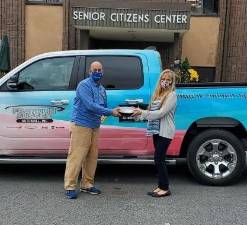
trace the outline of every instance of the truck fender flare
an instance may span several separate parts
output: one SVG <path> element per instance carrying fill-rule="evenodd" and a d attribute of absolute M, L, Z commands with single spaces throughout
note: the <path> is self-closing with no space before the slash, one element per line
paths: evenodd
<path fill-rule="evenodd" d="M 244 144 L 244 145 L 247 149 L 247 131 L 239 120 L 229 117 L 204 117 L 206 118 L 201 118 L 193 122 L 188 129 L 183 139 L 180 152 L 180 156 L 185 157 L 187 153 L 187 149 L 190 143 L 193 139 L 196 136 L 201 132 L 207 129 L 214 128 L 226 129 L 234 134 L 239 138 L 243 140 Z"/>
<path fill-rule="evenodd" d="M 233 118 L 229 117 L 207 117 L 199 119 L 198 119 L 195 123 L 197 127 L 209 127 L 207 128 L 214 127 L 220 127 L 218 128 L 229 127 L 227 128 L 233 127 L 240 126 L 244 128 L 244 126 L 237 120 Z M 190 127 L 191 129 L 191 126 Z"/>

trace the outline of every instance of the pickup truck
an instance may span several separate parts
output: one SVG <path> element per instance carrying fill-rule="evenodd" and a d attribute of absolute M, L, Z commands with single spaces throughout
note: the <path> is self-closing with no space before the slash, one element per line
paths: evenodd
<path fill-rule="evenodd" d="M 11 71 L 0 79 L 0 163 L 54 163 L 65 162 L 69 145 L 70 135 L 69 129 L 74 96 L 77 83 L 88 76 L 89 66 L 93 61 L 100 61 L 104 68 L 104 74 L 103 84 L 107 91 L 108 107 L 113 108 L 117 106 L 138 106 L 144 108 L 148 106 L 153 91 L 157 83 L 162 67 L 159 52 L 151 50 L 75 50 L 69 51 L 52 52 L 39 55 L 28 60 Z M 225 185 L 236 181 L 241 175 L 245 168 L 246 159 L 247 95 L 247 88 L 244 84 L 213 83 L 211 84 L 178 84 L 176 90 L 178 98 L 178 103 L 175 115 L 176 127 L 176 134 L 168 150 L 167 157 L 167 162 L 174 163 L 180 159 L 185 159 L 192 174 L 200 183 L 215 185 Z M 130 117 L 115 118 L 110 116 L 102 123 L 99 147 L 99 161 L 110 163 L 153 163 L 153 149 L 152 138 L 145 136 L 146 121 L 136 121 Z"/>

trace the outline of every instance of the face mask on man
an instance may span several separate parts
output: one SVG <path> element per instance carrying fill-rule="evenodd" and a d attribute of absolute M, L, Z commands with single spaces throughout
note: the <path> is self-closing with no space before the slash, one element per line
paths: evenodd
<path fill-rule="evenodd" d="M 162 81 L 161 82 L 161 87 L 165 89 L 168 88 L 171 84 L 171 82 L 164 80 Z"/>
<path fill-rule="evenodd" d="M 103 76 L 103 72 L 100 72 L 94 71 L 92 72 L 91 73 L 92 79 L 96 82 L 100 81 L 101 80 Z"/>

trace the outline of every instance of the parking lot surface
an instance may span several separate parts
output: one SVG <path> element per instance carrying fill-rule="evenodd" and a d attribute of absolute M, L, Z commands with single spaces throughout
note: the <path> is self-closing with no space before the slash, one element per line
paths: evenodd
<path fill-rule="evenodd" d="M 247 175 L 246 171 L 239 183 L 231 186 L 221 187 L 204 186 L 197 183 L 190 174 L 185 165 L 175 166 L 169 166 L 169 172 L 172 195 L 165 198 L 153 198 L 146 195 L 146 192 L 151 190 L 155 187 L 156 181 L 156 173 L 154 167 L 150 165 L 99 165 L 97 170 L 96 181 L 96 186 L 102 190 L 102 195 L 94 196 L 82 192 L 76 200 L 69 200 L 64 197 L 63 182 L 64 165 L 0 165 L 0 224 L 3 225 L 28 225 L 55 224 L 59 225 L 96 224 L 158 224 L 163 225 L 167 224 L 174 225 L 224 225 L 237 224 L 242 225 L 247 224 L 247 204 L 246 199 Z"/>

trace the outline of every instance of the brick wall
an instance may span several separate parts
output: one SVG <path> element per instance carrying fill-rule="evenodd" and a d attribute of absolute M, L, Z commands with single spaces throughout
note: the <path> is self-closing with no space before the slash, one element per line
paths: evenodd
<path fill-rule="evenodd" d="M 218 58 L 218 62 L 216 78 L 217 81 L 238 82 L 247 82 L 247 9 L 247 1 L 237 0 L 228 0 L 224 1 L 220 1 L 220 14 L 221 20 L 219 41 Z"/>
<path fill-rule="evenodd" d="M 15 67 L 24 61 L 25 57 L 24 44 L 25 44 L 24 33 L 25 35 L 24 19 L 25 17 L 24 12 L 24 0 L 0 0 L 0 35 L 1 39 L 4 34 L 7 34 L 9 39 L 10 47 L 11 68 Z"/>

